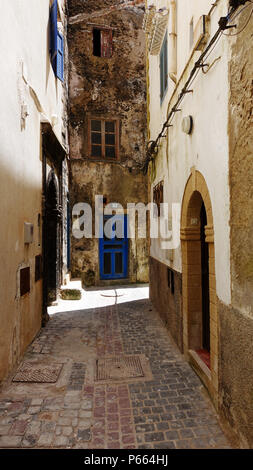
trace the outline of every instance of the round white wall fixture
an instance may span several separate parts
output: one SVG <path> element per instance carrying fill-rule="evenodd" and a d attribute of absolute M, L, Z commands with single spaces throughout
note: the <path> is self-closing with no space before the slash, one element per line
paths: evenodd
<path fill-rule="evenodd" d="M 191 134 L 193 127 L 193 120 L 192 116 L 187 116 L 183 118 L 182 123 L 182 131 L 187 134 Z"/>

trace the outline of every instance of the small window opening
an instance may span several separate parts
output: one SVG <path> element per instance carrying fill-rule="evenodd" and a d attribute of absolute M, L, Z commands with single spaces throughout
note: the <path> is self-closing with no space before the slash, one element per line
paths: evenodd
<path fill-rule="evenodd" d="M 101 57 L 101 31 L 98 29 L 93 29 L 93 55 L 99 57 Z"/>
<path fill-rule="evenodd" d="M 119 128 L 117 120 L 91 119 L 90 122 L 89 140 L 90 152 L 90 156 L 103 159 L 112 159 L 114 160 L 118 158 L 119 150 L 118 139 L 119 141 Z"/>
<path fill-rule="evenodd" d="M 170 270 L 168 267 L 167 272 L 167 276 L 168 286 L 170 289 L 171 285 L 171 279 L 170 274 Z"/>
<path fill-rule="evenodd" d="M 171 271 L 171 293 L 174 294 L 174 273 L 175 272 Z"/>
<path fill-rule="evenodd" d="M 167 275 L 168 287 L 170 288 L 171 292 L 171 294 L 174 294 L 174 272 L 170 269 L 168 267 L 167 271 Z"/>
<path fill-rule="evenodd" d="M 36 257 L 35 255 L 35 282 L 39 281 L 42 277 L 42 257 L 41 255 L 37 255 Z"/>
<path fill-rule="evenodd" d="M 93 55 L 97 57 L 109 58 L 112 57 L 112 30 L 110 29 L 102 29 L 94 28 L 93 31 Z"/>
<path fill-rule="evenodd" d="M 20 296 L 22 296 L 29 292 L 30 292 L 30 267 L 27 267 L 20 270 Z"/>

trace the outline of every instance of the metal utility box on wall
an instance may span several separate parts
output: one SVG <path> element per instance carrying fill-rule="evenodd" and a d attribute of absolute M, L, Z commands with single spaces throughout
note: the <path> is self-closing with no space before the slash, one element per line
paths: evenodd
<path fill-rule="evenodd" d="M 24 242 L 25 244 L 29 244 L 33 242 L 34 227 L 33 224 L 25 222 L 24 225 Z"/>

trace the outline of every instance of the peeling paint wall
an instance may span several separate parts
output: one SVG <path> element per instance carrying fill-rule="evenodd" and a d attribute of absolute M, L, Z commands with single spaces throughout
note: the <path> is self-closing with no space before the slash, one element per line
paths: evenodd
<path fill-rule="evenodd" d="M 94 207 L 95 195 L 102 195 L 107 198 L 107 203 L 114 202 L 120 203 L 125 210 L 128 202 L 148 203 L 147 178 L 141 173 L 141 166 L 145 158 L 146 140 L 146 86 L 145 63 L 145 36 L 142 30 L 144 8 L 142 2 L 91 1 L 87 4 L 73 0 L 69 2 L 69 23 L 68 30 L 69 52 L 69 88 L 70 94 L 69 117 L 69 131 L 71 166 L 71 206 L 79 202 L 87 202 Z M 112 163 L 90 159 L 88 148 L 88 117 L 97 116 L 104 118 L 118 118 L 120 122 L 119 131 L 119 160 Z M 82 277 L 85 286 L 100 284 L 99 266 L 98 239 L 85 239 L 77 240 L 72 237 L 72 276 Z M 132 282 L 148 282 L 148 271 L 147 240 L 130 239 L 128 279 Z M 97 57 L 93 55 L 93 27 L 103 27 L 112 28 L 113 40 L 113 53 L 111 58 Z"/>
<path fill-rule="evenodd" d="M 243 447 L 253 447 L 253 365 L 252 339 L 253 335 L 253 204 L 253 117 L 252 113 L 253 105 L 253 58 L 252 51 L 253 35 L 252 30 L 253 16 L 248 25 L 240 34 L 230 39 L 231 55 L 229 66 L 230 95 L 229 104 L 229 169 L 231 213 L 230 217 L 231 235 L 231 267 L 232 289 L 232 304 L 230 308 L 220 304 L 220 318 L 221 374 L 220 380 L 221 394 L 220 406 L 223 415 L 235 435 L 237 442 Z M 236 33 L 244 27 L 253 7 L 250 4 L 240 16 Z"/>

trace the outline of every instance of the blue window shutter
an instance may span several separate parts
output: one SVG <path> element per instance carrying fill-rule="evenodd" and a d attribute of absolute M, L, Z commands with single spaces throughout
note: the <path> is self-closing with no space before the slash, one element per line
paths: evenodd
<path fill-rule="evenodd" d="M 162 46 L 160 54 L 160 93 L 161 103 L 167 89 L 168 81 L 168 56 L 167 35 L 167 30 L 166 33 Z"/>
<path fill-rule="evenodd" d="M 161 99 L 163 98 L 164 90 L 164 52 L 163 47 L 162 47 L 160 55 L 160 95 Z"/>
<path fill-rule="evenodd" d="M 64 40 L 63 35 L 59 32 L 57 32 L 57 67 L 56 76 L 62 81 L 64 81 Z"/>
<path fill-rule="evenodd" d="M 57 0 L 54 0 L 50 13 L 50 49 L 51 61 L 53 69 L 56 75 L 57 63 L 57 25 L 58 11 Z"/>
<path fill-rule="evenodd" d="M 168 82 L 168 55 L 167 38 L 167 32 L 166 32 L 164 48 L 164 92 L 166 91 Z"/>

